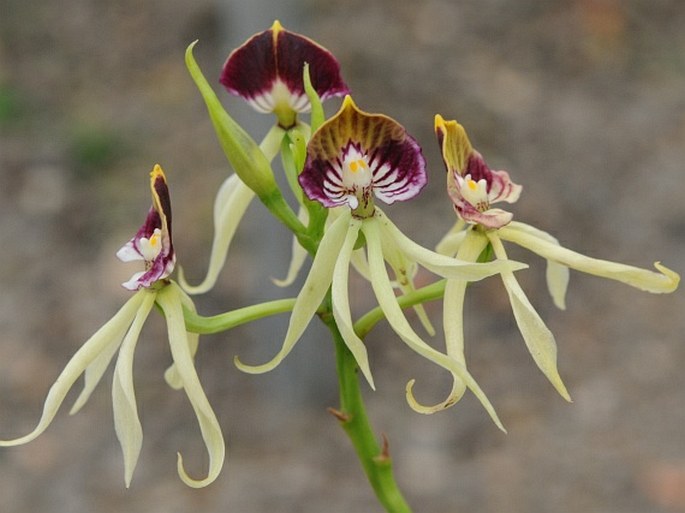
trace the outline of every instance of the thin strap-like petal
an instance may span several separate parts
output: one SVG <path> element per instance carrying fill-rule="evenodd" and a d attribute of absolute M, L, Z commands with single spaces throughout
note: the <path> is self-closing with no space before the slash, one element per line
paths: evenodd
<path fill-rule="evenodd" d="M 150 293 L 147 289 L 143 289 L 132 296 L 118 312 L 89 339 L 84 343 L 67 364 L 50 389 L 45 402 L 41 418 L 33 431 L 25 436 L 11 440 L 0 440 L 0 446 L 13 446 L 25 444 L 35 439 L 47 428 L 53 419 L 67 394 L 75 382 L 104 349 L 114 342 L 118 344 L 132 321 L 145 295 Z"/>
<path fill-rule="evenodd" d="M 531 355 L 537 365 L 554 387 L 565 400 L 571 401 L 570 396 L 559 374 L 557 367 L 557 345 L 554 337 L 532 305 L 518 283 L 513 273 L 504 271 L 501 276 L 511 303 L 516 322 Z M 506 259 L 506 253 L 496 231 L 489 231 L 487 235 L 491 243 L 496 256 L 501 259 Z"/>
<path fill-rule="evenodd" d="M 423 341 L 412 329 L 399 306 L 386 270 L 381 246 L 378 222 L 378 218 L 369 218 L 364 221 L 363 230 L 367 240 L 368 254 L 373 289 L 380 306 L 392 328 L 409 347 L 420 355 L 450 372 L 453 377 L 453 387 L 447 399 L 432 407 L 421 406 L 414 398 L 412 391 L 414 380 L 410 381 L 407 386 L 407 400 L 412 408 L 421 413 L 432 413 L 451 406 L 461 395 L 462 382 L 476 395 L 497 426 L 504 432 L 504 428 L 493 407 L 479 386 L 464 366 L 456 360 L 434 349 Z"/>
<path fill-rule="evenodd" d="M 176 390 L 179 390 L 183 388 L 183 384 L 182 379 L 176 367 L 175 362 L 166 369 L 164 376 L 165 380 L 170 387 Z M 199 346 L 199 334 L 187 331 L 187 339 L 190 353 L 192 358 L 194 358 Z M 192 300 L 183 290 L 179 288 L 181 295 L 182 305 L 194 313 L 198 312 Z"/>
<path fill-rule="evenodd" d="M 113 415 L 116 434 L 121 446 L 124 460 L 125 476 L 125 484 L 128 489 L 142 447 L 143 433 L 138 414 L 133 379 L 133 358 L 140 333 L 154 303 L 155 299 L 155 293 L 145 295 L 144 299 L 139 308 L 135 318 L 122 342 L 114 372 L 112 389 Z"/>
<path fill-rule="evenodd" d="M 570 272 L 568 267 L 554 260 L 546 259 L 547 264 L 546 271 L 546 280 L 549 292 L 555 305 L 562 310 L 566 309 L 565 298 L 570 276 Z M 515 221 L 511 223 L 515 229 L 529 234 L 555 245 L 560 246 L 558 239 L 546 232 L 530 225 L 520 222 Z"/>
<path fill-rule="evenodd" d="M 460 217 L 453 226 L 443 237 L 436 246 L 435 251 L 441 255 L 454 256 L 458 250 L 461 243 L 464 239 L 466 232 L 465 228 L 466 224 Z"/>
<path fill-rule="evenodd" d="M 515 224 L 514 226 L 508 226 L 499 230 L 499 236 L 503 239 L 513 242 L 545 258 L 556 261 L 571 268 L 590 274 L 619 281 L 644 291 L 655 293 L 669 293 L 674 291 L 678 286 L 681 276 L 657 262 L 653 264 L 659 273 L 632 266 L 589 257 L 534 236 L 528 233 Z"/>
<path fill-rule="evenodd" d="M 465 365 L 464 352 L 463 319 L 463 311 L 466 288 L 468 283 L 464 280 L 448 279 L 445 288 L 443 306 L 443 323 L 447 354 L 457 359 Z M 488 243 L 488 239 L 481 233 L 469 229 L 458 251 L 456 257 L 464 261 L 476 261 L 481 253 Z"/>
<path fill-rule="evenodd" d="M 207 478 L 196 480 L 189 477 L 184 468 L 182 455 L 178 453 L 177 468 L 181 480 L 190 487 L 199 488 L 209 485 L 217 478 L 222 468 L 225 457 L 225 445 L 220 426 L 215 414 L 204 392 L 195 368 L 186 333 L 182 305 L 182 293 L 174 282 L 158 293 L 157 302 L 164 312 L 167 324 L 170 348 L 173 360 L 182 382 L 183 387 L 195 413 L 209 457 L 209 462 Z"/>
<path fill-rule="evenodd" d="M 195 286 L 191 285 L 187 282 L 182 268 L 179 269 L 179 282 L 186 291 L 192 294 L 199 294 L 207 292 L 215 285 L 219 275 L 224 266 L 229 248 L 237 228 L 255 194 L 248 186 L 243 183 L 237 175 L 233 173 L 223 184 L 216 195 L 214 213 L 214 236 L 207 274 L 201 283 Z"/>
<path fill-rule="evenodd" d="M 400 231 L 380 210 L 376 207 L 376 218 L 382 226 L 394 239 L 399 248 L 427 269 L 443 277 L 476 281 L 501 272 L 505 270 L 514 271 L 527 268 L 526 264 L 513 261 L 496 261 L 485 263 L 462 262 L 451 257 L 441 255 L 421 246 L 410 239 Z"/>
<path fill-rule="evenodd" d="M 353 219 L 350 223 L 350 227 L 341 248 L 340 253 L 334 268 L 332 280 L 332 301 L 334 318 L 342 336 L 348 348 L 353 355 L 360 369 L 374 391 L 375 387 L 369 364 L 367 351 L 363 342 L 354 331 L 350 308 L 348 288 L 349 268 L 351 255 L 361 227 L 361 220 Z"/>
<path fill-rule="evenodd" d="M 271 361 L 260 365 L 248 365 L 241 362 L 237 356 L 234 362 L 239 369 L 247 373 L 258 374 L 268 372 L 277 366 L 287 355 L 302 335 L 324 298 L 331 284 L 334 266 L 347 232 L 351 217 L 349 211 L 345 214 L 340 216 L 328 229 L 325 233 L 313 262 L 307 278 L 296 300 L 291 316 L 287 332 L 281 349 Z"/>

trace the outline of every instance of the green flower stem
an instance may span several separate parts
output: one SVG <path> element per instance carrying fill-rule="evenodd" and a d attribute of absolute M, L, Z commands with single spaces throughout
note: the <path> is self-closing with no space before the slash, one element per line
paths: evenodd
<path fill-rule="evenodd" d="M 443 279 L 424 287 L 420 288 L 398 297 L 397 300 L 401 308 L 408 308 L 422 303 L 439 299 L 443 296 L 446 280 Z M 354 329 L 358 336 L 363 339 L 379 321 L 386 317 L 380 307 L 376 307 L 368 312 L 356 321 L 354 325 Z"/>
<path fill-rule="evenodd" d="M 295 303 L 295 298 L 290 298 L 266 302 L 246 307 L 209 317 L 202 316 L 184 307 L 184 316 L 187 330 L 191 332 L 202 334 L 210 334 L 222 332 L 237 326 L 272 315 L 291 311 Z"/>
<path fill-rule="evenodd" d="M 388 513 L 411 513 L 411 509 L 402 495 L 394 478 L 391 459 L 388 452 L 387 439 L 383 436 L 383 444 L 380 445 L 367 417 L 359 384 L 358 367 L 354 357 L 348 349 L 339 331 L 331 312 L 330 294 L 324 303 L 327 310 L 319 315 L 331 331 L 335 343 L 337 371 L 340 391 L 340 410 L 329 410 L 337 417 L 352 443 L 368 479 L 379 501 Z"/>

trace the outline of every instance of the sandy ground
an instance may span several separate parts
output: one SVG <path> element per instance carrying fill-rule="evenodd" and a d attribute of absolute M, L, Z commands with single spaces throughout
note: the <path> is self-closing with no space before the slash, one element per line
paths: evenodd
<path fill-rule="evenodd" d="M 517 218 L 551 232 L 566 245 L 591 255 L 647 267 L 658 259 L 681 273 L 685 270 L 685 4 L 679 0 L 469 1 L 177 1 L 125 2 L 0 0 L 0 299 L 0 432 L 3 438 L 23 434 L 36 422 L 47 390 L 71 354 L 129 297 L 119 285 L 133 270 L 114 259 L 114 251 L 134 233 L 148 208 L 147 173 L 156 161 L 164 165 L 172 189 L 178 259 L 194 280 L 202 276 L 212 235 L 211 210 L 214 192 L 229 171 L 182 59 L 187 43 L 200 38 L 195 55 L 213 84 L 229 50 L 279 17 L 285 27 L 305 33 L 335 52 L 361 109 L 393 115 L 422 143 L 430 168 L 430 184 L 414 202 L 386 209 L 400 227 L 424 245 L 433 245 L 455 220 L 443 189 L 443 169 L 431 129 L 435 112 L 460 120 L 492 167 L 508 170 L 525 191 L 512 210 Z M 500 434 L 471 395 L 447 412 L 428 417 L 413 413 L 404 402 L 404 383 L 416 376 L 424 400 L 440 397 L 447 379 L 410 353 L 384 325 L 367 339 L 379 390 L 367 393 L 370 414 L 379 432 L 388 434 L 399 480 L 416 512 L 660 513 L 685 511 L 685 296 L 653 296 L 619 284 L 573 273 L 566 312 L 557 311 L 546 296 L 543 260 L 512 249 L 511 256 L 531 263 L 531 270 L 518 274 L 523 287 L 557 336 L 561 372 L 575 401 L 565 404 L 536 369 L 518 333 L 502 285 L 494 280 L 474 286 L 468 295 L 466 331 L 470 368 L 497 408 L 510 434 Z M 203 490 L 188 489 L 176 478 L 175 453 L 181 450 L 192 472 L 201 473 L 206 462 L 197 426 L 185 397 L 166 388 L 161 374 L 170 360 L 159 316 L 147 325 L 136 356 L 136 384 L 146 438 L 131 489 L 123 487 L 123 466 L 111 419 L 110 371 L 84 410 L 72 418 L 62 411 L 48 431 L 28 446 L 0 450 L 0 510 L 4 513 L 215 512 L 380 512 L 343 433 L 325 408 L 337 405 L 332 349 L 322 330 L 315 326 L 278 370 L 266 376 L 244 376 L 231 365 L 234 354 L 257 362 L 275 352 L 287 322 L 285 317 L 203 340 L 198 359 L 200 375 L 225 431 L 229 449 L 225 470 L 215 484 Z M 196 303 L 208 315 L 271 298 L 293 296 L 298 289 L 277 290 L 268 278 L 285 274 L 289 249 L 288 235 L 255 203 L 240 231 L 217 288 Z M 222 92 L 223 103 L 260 138 L 270 123 Z M 351 289 L 361 310 L 371 303 L 369 289 L 359 280 Z M 438 324 L 440 304 L 428 308 Z"/>

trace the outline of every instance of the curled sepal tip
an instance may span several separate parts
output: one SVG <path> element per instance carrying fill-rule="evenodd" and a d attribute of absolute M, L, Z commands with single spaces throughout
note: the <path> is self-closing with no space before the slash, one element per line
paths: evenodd
<path fill-rule="evenodd" d="M 428 413 L 432 409 L 436 411 L 443 409 L 453 404 L 458 399 L 461 383 L 465 384 L 478 398 L 497 426 L 504 431 L 503 426 L 491 404 L 476 382 L 467 371 L 465 366 L 456 360 L 434 349 L 420 338 L 415 332 L 404 315 L 399 305 L 385 267 L 379 232 L 380 227 L 376 219 L 366 219 L 363 228 L 367 243 L 369 269 L 372 287 L 379 304 L 390 326 L 411 349 L 421 356 L 451 373 L 454 381 L 452 391 L 447 399 L 435 407 L 427 407 L 420 405 L 413 397 L 411 390 L 412 385 L 408 385 L 407 397 L 409 404 L 415 406 L 419 412 Z"/>
<path fill-rule="evenodd" d="M 680 278 L 679 274 L 664 266 L 659 262 L 655 262 L 656 272 L 624 264 L 588 257 L 533 234 L 528 226 L 521 223 L 514 222 L 511 226 L 504 227 L 498 231 L 500 238 L 517 244 L 545 258 L 579 271 L 621 282 L 641 290 L 653 293 L 670 293 L 676 290 L 679 284 Z"/>
<path fill-rule="evenodd" d="M 179 477 L 187 485 L 194 488 L 202 488 L 212 483 L 219 476 L 225 457 L 225 445 L 220 426 L 211 406 L 205 394 L 193 362 L 193 357 L 186 333 L 182 306 L 184 302 L 183 293 L 174 282 L 158 293 L 157 303 L 163 311 L 166 318 L 171 352 L 176 371 L 179 379 L 195 413 L 209 457 L 209 465 L 207 476 L 203 479 L 193 479 L 186 473 L 180 453 L 177 463 Z"/>

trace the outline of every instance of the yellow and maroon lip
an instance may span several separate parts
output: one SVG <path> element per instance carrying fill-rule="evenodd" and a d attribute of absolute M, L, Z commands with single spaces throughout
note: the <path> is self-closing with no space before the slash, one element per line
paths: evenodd
<path fill-rule="evenodd" d="M 463 127 L 455 121 L 446 121 L 438 113 L 435 117 L 435 131 L 447 171 L 447 189 L 458 215 L 467 222 L 482 225 L 488 228 L 499 228 L 511 222 L 513 215 L 501 209 L 491 208 L 491 204 L 502 201 L 512 203 L 518 200 L 523 187 L 512 182 L 508 173 L 502 170 L 490 170 L 480 153 L 473 148 Z"/>
<path fill-rule="evenodd" d="M 313 134 L 308 146 L 308 156 L 302 173 L 298 179 L 308 197 L 330 208 L 347 204 L 357 214 L 365 217 L 373 213 L 373 196 L 387 204 L 407 200 L 417 195 L 426 183 L 425 160 L 419 145 L 398 122 L 382 114 L 369 114 L 358 109 L 350 96 L 346 96 L 340 111 L 326 122 Z"/>
<path fill-rule="evenodd" d="M 309 71 L 312 84 L 321 100 L 346 94 L 350 91 L 341 76 L 339 64 L 333 55 L 326 49 L 308 38 L 284 29 L 279 22 L 275 21 L 271 28 L 253 36 L 230 54 L 223 68 L 220 81 L 230 93 L 242 97 L 258 111 L 266 113 L 275 113 L 279 118 L 279 124 L 295 123 L 297 113 L 310 110 L 310 104 L 304 90 L 303 71 L 305 63 L 309 63 Z"/>
<path fill-rule="evenodd" d="M 150 185 L 153 205 L 149 211 L 145 221 L 134 237 L 117 252 L 117 257 L 124 262 L 141 260 L 145 262 L 145 270 L 134 274 L 131 279 L 122 285 L 129 290 L 137 290 L 150 287 L 156 282 L 169 276 L 173 271 L 175 263 L 175 255 L 171 235 L 171 208 L 170 197 L 165 175 L 160 165 L 155 165 L 150 174 Z"/>

